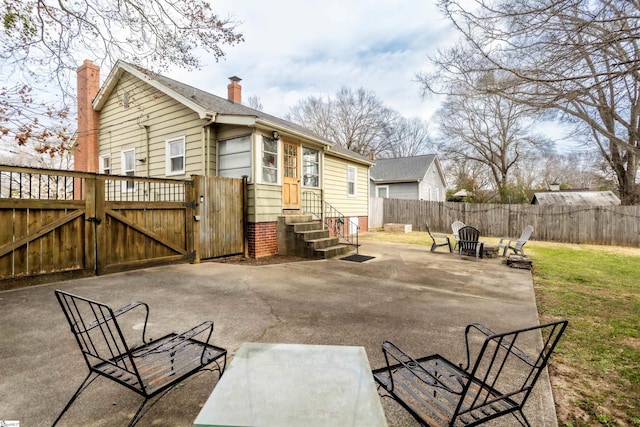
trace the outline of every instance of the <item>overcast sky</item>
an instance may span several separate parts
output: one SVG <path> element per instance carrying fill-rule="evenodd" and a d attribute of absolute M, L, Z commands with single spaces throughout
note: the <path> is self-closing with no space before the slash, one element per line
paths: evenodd
<path fill-rule="evenodd" d="M 206 64 L 202 70 L 191 71 L 177 70 L 166 74 L 172 78 L 223 97 L 227 96 L 228 77 L 235 75 L 241 78 L 243 103 L 253 94 L 261 100 L 264 112 L 282 117 L 299 101 L 311 95 L 333 96 L 342 85 L 352 89 L 364 88 L 372 92 L 388 106 L 408 117 L 429 118 L 437 106 L 437 100 L 421 99 L 421 89 L 414 76 L 428 66 L 428 56 L 445 43 L 450 42 L 457 37 L 434 5 L 435 0 L 308 0 L 302 1 L 280 0 L 219 0 L 212 5 L 221 17 L 232 16 L 238 23 L 238 31 L 244 33 L 245 41 L 237 46 L 225 46 L 226 58 L 218 62 L 203 60 Z"/>

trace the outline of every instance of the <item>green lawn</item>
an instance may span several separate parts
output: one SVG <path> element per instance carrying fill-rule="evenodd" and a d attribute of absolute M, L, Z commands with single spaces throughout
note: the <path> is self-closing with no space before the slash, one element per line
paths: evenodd
<path fill-rule="evenodd" d="M 561 426 L 624 425 L 640 426 L 640 249 L 614 247 L 531 242 L 525 247 L 534 265 L 534 283 L 540 319 L 569 318 L 570 325 L 559 345 L 552 369 L 552 380 L 555 396 L 560 406 L 559 415 Z"/>
<path fill-rule="evenodd" d="M 533 278 L 539 314 L 542 322 L 561 318 L 569 320 L 569 326 L 552 357 L 550 371 L 560 427 L 607 426 L 640 426 L 640 249 L 602 246 L 562 244 L 531 241 L 525 247 L 527 254 L 533 261 Z M 425 232 L 400 233 L 368 232 L 366 239 L 430 246 L 431 242 Z M 497 239 L 487 238 L 487 243 L 497 243 Z"/>

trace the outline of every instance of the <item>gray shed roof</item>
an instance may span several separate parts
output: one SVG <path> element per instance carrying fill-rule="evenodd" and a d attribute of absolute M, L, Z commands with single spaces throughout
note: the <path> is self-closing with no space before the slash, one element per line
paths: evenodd
<path fill-rule="evenodd" d="M 550 192 L 543 192 L 535 193 L 530 204 L 549 205 L 579 205 L 596 206 L 621 205 L 620 199 L 611 191 L 554 191 Z"/>
<path fill-rule="evenodd" d="M 430 166 L 436 158 L 436 154 L 430 154 L 411 157 L 384 159 L 377 159 L 375 164 L 370 170 L 370 175 L 373 180 L 378 183 L 389 182 L 416 182 L 423 179 Z"/>

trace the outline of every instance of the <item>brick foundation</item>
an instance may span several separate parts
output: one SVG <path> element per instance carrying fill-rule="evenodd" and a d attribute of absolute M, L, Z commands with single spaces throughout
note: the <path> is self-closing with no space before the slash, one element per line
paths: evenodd
<path fill-rule="evenodd" d="M 263 223 L 248 223 L 247 231 L 248 245 L 248 256 L 251 258 L 258 258 L 277 254 L 277 222 L 265 222 Z"/>

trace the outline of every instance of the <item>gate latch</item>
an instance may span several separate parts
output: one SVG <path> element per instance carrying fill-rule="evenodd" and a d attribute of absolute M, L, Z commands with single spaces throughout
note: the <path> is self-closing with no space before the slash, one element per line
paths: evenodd
<path fill-rule="evenodd" d="M 88 217 L 86 220 L 86 221 L 96 223 L 94 224 L 99 224 L 101 223 L 101 219 L 96 217 Z"/>

